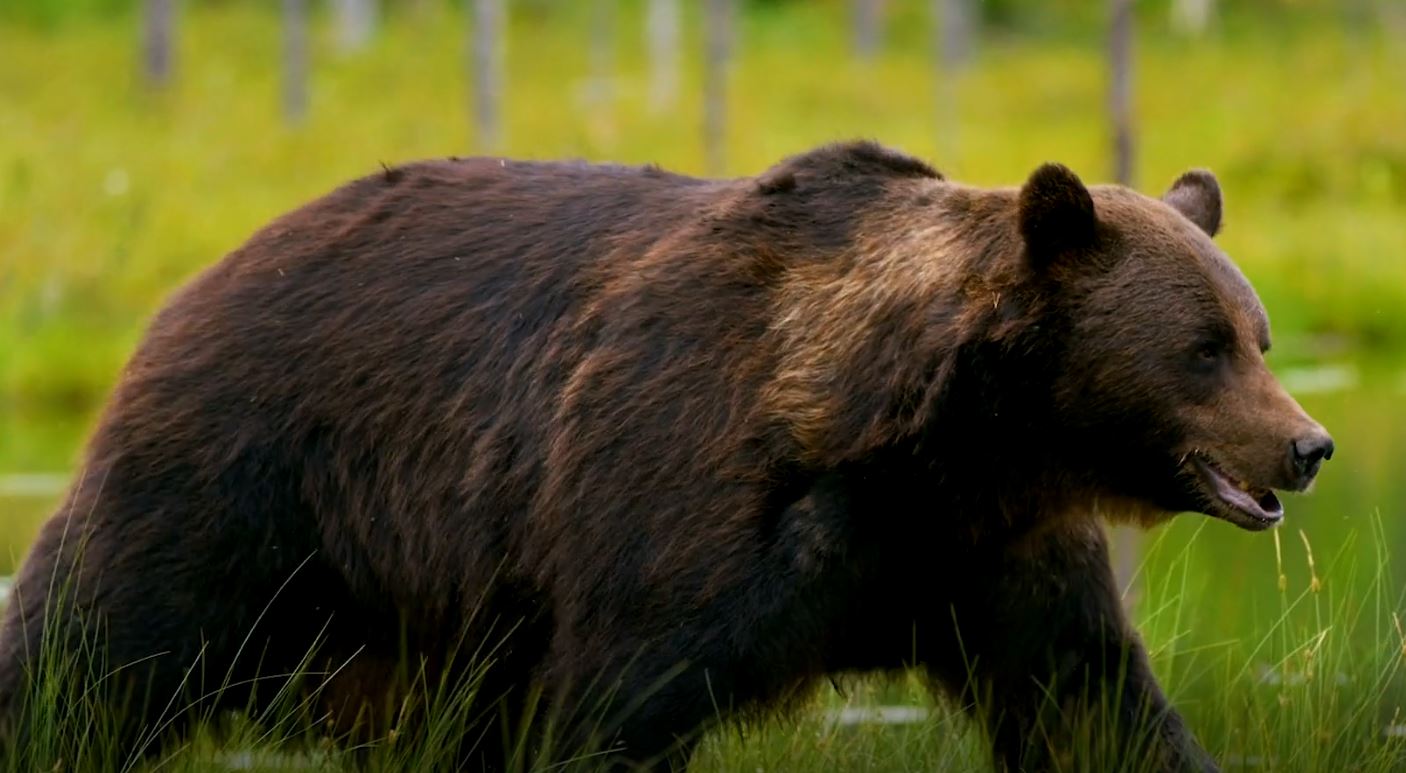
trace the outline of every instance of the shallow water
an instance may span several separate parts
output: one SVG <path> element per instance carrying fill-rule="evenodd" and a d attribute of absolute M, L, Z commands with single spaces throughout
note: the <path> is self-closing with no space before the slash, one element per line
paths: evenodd
<path fill-rule="evenodd" d="M 1304 588 L 1312 579 L 1307 556 L 1311 550 L 1320 581 L 1343 581 L 1354 567 L 1365 578 L 1380 562 L 1379 549 L 1387 550 L 1389 566 L 1397 577 L 1406 572 L 1406 525 L 1398 515 L 1406 504 L 1406 486 L 1401 455 L 1406 449 L 1406 407 L 1406 370 L 1379 362 L 1337 361 L 1310 368 L 1280 368 L 1280 379 L 1309 413 L 1329 429 L 1337 444 L 1334 458 L 1325 464 L 1312 492 L 1282 496 L 1287 517 L 1277 530 L 1253 534 L 1198 515 L 1181 515 L 1166 529 L 1143 536 L 1144 541 L 1165 540 L 1169 547 L 1186 545 L 1198 580 L 1209 584 L 1202 603 L 1223 613 L 1248 604 L 1278 605 L 1281 567 L 1290 591 Z"/>

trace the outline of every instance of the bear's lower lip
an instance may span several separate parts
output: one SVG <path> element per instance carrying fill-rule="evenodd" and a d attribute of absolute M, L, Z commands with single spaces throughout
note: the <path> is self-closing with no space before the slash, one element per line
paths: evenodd
<path fill-rule="evenodd" d="M 1247 530 L 1259 531 L 1276 525 L 1283 519 L 1284 514 L 1281 502 L 1271 489 L 1251 487 L 1233 478 L 1208 459 L 1197 455 L 1195 459 L 1197 469 L 1213 491 L 1216 498 L 1230 511 L 1221 517 Z"/>

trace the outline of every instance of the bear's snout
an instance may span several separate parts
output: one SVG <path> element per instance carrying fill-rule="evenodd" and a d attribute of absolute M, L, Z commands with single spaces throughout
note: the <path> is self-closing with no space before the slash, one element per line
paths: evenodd
<path fill-rule="evenodd" d="M 1323 461 L 1331 459 L 1335 449 L 1334 442 L 1329 434 L 1321 427 L 1317 427 L 1305 435 L 1290 442 L 1288 454 L 1288 460 L 1291 477 L 1296 482 L 1295 489 L 1302 490 L 1309 488 L 1316 476 Z"/>

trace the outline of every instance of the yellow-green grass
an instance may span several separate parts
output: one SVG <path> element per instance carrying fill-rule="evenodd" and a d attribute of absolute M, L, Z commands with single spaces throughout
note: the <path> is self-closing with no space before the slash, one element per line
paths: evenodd
<path fill-rule="evenodd" d="M 1275 367 L 1321 357 L 1336 341 L 1385 353 L 1389 364 L 1369 402 L 1345 397 L 1310 406 L 1345 442 L 1315 498 L 1289 502 L 1294 526 L 1303 526 L 1319 550 L 1319 593 L 1312 593 L 1297 531 L 1282 532 L 1288 588 L 1280 594 L 1271 541 L 1186 517 L 1152 538 L 1138 614 L 1168 688 L 1218 755 L 1276 756 L 1279 770 L 1388 770 L 1404 765 L 1400 742 L 1380 735 L 1402 693 L 1396 670 L 1402 645 L 1392 617 L 1402 597 L 1384 577 L 1398 533 L 1392 513 L 1405 494 L 1394 480 L 1402 433 L 1386 431 L 1398 403 L 1394 357 L 1406 338 L 1406 47 L 1392 46 L 1391 29 L 1240 23 L 1196 42 L 1170 36 L 1150 20 L 1142 27 L 1136 74 L 1140 187 L 1155 193 L 1188 166 L 1208 166 L 1220 175 L 1229 203 L 1223 244 L 1259 287 L 1275 323 Z M 395 16 L 369 50 L 338 56 L 326 18 L 315 18 L 311 110 L 304 125 L 289 128 L 278 112 L 278 27 L 271 7 L 227 4 L 183 12 L 175 84 L 165 93 L 148 92 L 136 76 L 136 23 L 72 23 L 53 33 L 0 25 L 0 472 L 69 470 L 95 410 L 155 307 L 182 280 L 228 251 L 269 218 L 383 162 L 479 152 L 469 120 L 460 17 L 437 6 Z M 730 86 L 726 174 L 755 173 L 780 157 L 832 139 L 867 135 L 922 155 L 959 180 L 1012 186 L 1044 160 L 1062 160 L 1094 181 L 1109 176 L 1101 41 L 1028 33 L 985 38 L 978 61 L 948 83 L 935 78 L 917 3 L 898 3 L 891 47 L 874 63 L 856 62 L 848 50 L 844 3 L 789 3 L 743 16 Z M 619 16 L 610 98 L 593 103 L 583 8 L 516 15 L 509 39 L 505 154 L 539 158 L 574 157 L 657 164 L 704 174 L 699 61 L 701 25 L 689 18 L 680 102 L 652 112 L 636 2 Z M 709 736 L 697 760 L 701 770 L 938 769 L 981 758 L 978 737 L 947 709 L 926 727 L 837 729 L 819 713 L 844 701 L 827 693 L 803 718 Z M 52 501 L 0 499 L 0 545 L 17 555 Z M 882 687 L 865 683 L 851 688 L 854 701 L 921 700 L 916 684 Z M 168 769 L 205 769 L 218 742 L 205 738 Z M 1387 534 L 1362 536 L 1363 513 L 1379 505 Z M 1314 677 L 1297 684 L 1266 684 L 1259 668 Z M 0 555 L 0 573 L 11 571 L 13 555 Z"/>
<path fill-rule="evenodd" d="M 279 114 L 279 25 L 271 7 L 225 4 L 187 8 L 181 15 L 175 82 L 163 93 L 145 89 L 137 73 L 137 21 L 75 22 L 48 32 L 19 25 L 0 26 L 0 410 L 0 473 L 71 470 L 82 435 L 152 312 L 178 283 L 231 249 L 271 217 L 383 162 L 479 151 L 469 119 L 462 18 L 441 3 L 395 15 L 369 49 L 339 56 L 326 17 L 314 18 L 311 112 L 303 126 L 289 127 Z M 1149 14 L 1141 28 L 1136 66 L 1139 183 L 1155 193 L 1188 166 L 1208 166 L 1220 173 L 1229 200 L 1224 245 L 1259 287 L 1274 321 L 1277 365 L 1318 356 L 1335 340 L 1396 354 L 1406 340 L 1406 49 L 1392 44 L 1400 29 L 1335 27 L 1320 18 L 1233 20 L 1203 40 L 1176 37 Z M 741 17 L 730 86 L 726 173 L 753 173 L 784 155 L 836 138 L 870 136 L 924 156 L 958 179 L 989 185 L 1015 184 L 1044 159 L 1064 160 L 1092 180 L 1107 179 L 1106 81 L 1100 40 L 1087 34 L 991 34 L 982 39 L 979 58 L 962 73 L 936 73 L 927 46 L 925 2 L 892 2 L 891 42 L 877 61 L 863 63 L 850 55 L 843 2 L 754 5 Z M 651 111 L 638 1 L 618 13 L 608 97 L 593 101 L 586 4 L 517 4 L 507 44 L 506 154 L 541 158 L 576 157 L 660 164 L 702 174 L 701 26 L 690 3 L 678 104 Z M 50 500 L 0 499 L 4 553 L 21 550 Z"/>
<path fill-rule="evenodd" d="M 1205 747 L 1229 770 L 1386 773 L 1406 766 L 1406 732 L 1402 670 L 1406 639 L 1398 614 L 1404 596 L 1390 574 L 1387 540 L 1377 519 L 1355 536 L 1372 549 L 1363 563 L 1313 555 L 1311 541 L 1296 535 L 1279 542 L 1273 570 L 1252 578 L 1277 597 L 1275 604 L 1246 614 L 1244 635 L 1210 643 L 1194 636 L 1198 579 L 1190 548 L 1204 533 L 1185 543 L 1163 539 L 1151 546 L 1145 566 L 1156 571 L 1137 596 L 1138 615 L 1157 673 Z M 278 708 L 261 714 L 257 723 L 229 715 L 212 716 L 191 736 L 140 765 L 112 753 L 112 719 L 97 703 L 69 700 L 54 681 L 28 711 L 34 739 L 14 756 L 0 761 L 0 770 L 155 770 L 197 771 L 221 769 L 237 758 L 250 770 L 449 770 L 460 739 L 477 739 L 487 707 L 474 679 L 459 684 L 418 683 L 429 713 L 396 725 L 395 734 L 352 751 L 330 742 L 339 730 L 300 710 L 310 701 L 269 674 L 266 689 L 279 691 Z M 888 681 L 842 679 L 837 690 L 826 684 L 797 713 L 718 725 L 703 738 L 691 768 L 701 772 L 848 770 L 879 771 L 990 770 L 983 735 L 956 704 L 934 700 L 915 675 Z M 1095 723 L 1077 736 L 1077 756 L 1063 771 L 1151 771 L 1143 761 L 1108 756 L 1109 733 Z M 930 709 L 931 714 L 910 724 L 840 724 L 833 714 L 842 707 L 913 706 Z M 42 672 L 57 679 L 80 663 L 85 653 L 55 651 Z M 590 771 L 595 760 L 564 752 L 555 756 L 560 765 L 531 769 Z M 162 725 L 175 726 L 198 709 L 177 699 L 162 714 Z M 490 647 L 475 670 L 493 668 Z M 530 726 L 542 727 L 539 711 L 526 714 Z M 192 674 L 211 677 L 197 665 Z M 521 749 L 538 748 L 524 739 Z"/>
<path fill-rule="evenodd" d="M 165 93 L 148 92 L 137 75 L 136 22 L 69 25 L 49 34 L 21 26 L 0 28 L 5 76 L 0 81 L 0 393 L 11 409 L 91 410 L 114 378 L 148 316 L 173 287 L 232 248 L 269 218 L 383 162 L 481 151 L 469 122 L 462 19 L 445 8 L 397 15 L 369 49 L 351 56 L 337 55 L 326 19 L 315 18 L 310 113 L 304 125 L 289 128 L 279 113 L 278 17 L 265 9 L 231 4 L 182 14 L 175 82 Z M 1137 60 L 1138 183 L 1155 193 L 1188 166 L 1208 166 L 1220 173 L 1229 199 L 1224 245 L 1259 285 L 1282 334 L 1339 332 L 1353 339 L 1395 347 L 1406 333 L 1406 62 L 1386 30 L 1284 27 L 1184 40 L 1148 21 Z M 882 58 L 867 64 L 849 55 L 843 3 L 797 4 L 743 16 L 730 81 L 725 172 L 752 174 L 784 155 L 833 139 L 867 135 L 927 157 L 954 177 L 980 184 L 1015 184 L 1044 159 L 1061 159 L 1094 181 L 1108 177 L 1104 63 L 1098 39 L 987 38 L 973 67 L 946 83 L 934 72 L 916 10 L 901 4 L 893 41 Z M 507 44 L 506 144 L 500 151 L 517 156 L 655 162 L 687 172 L 704 173 L 699 60 L 701 24 L 689 16 L 679 103 L 660 112 L 650 110 L 641 24 L 632 4 L 617 19 L 610 88 L 596 97 L 582 11 L 571 6 L 515 15 Z"/>

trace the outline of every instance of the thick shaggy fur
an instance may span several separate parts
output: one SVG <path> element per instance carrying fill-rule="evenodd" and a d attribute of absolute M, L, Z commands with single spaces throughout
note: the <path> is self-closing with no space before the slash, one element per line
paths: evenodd
<path fill-rule="evenodd" d="M 74 616 L 100 619 L 107 660 L 142 686 L 135 716 L 149 724 L 165 697 L 189 687 L 189 665 L 241 679 L 293 670 L 320 634 L 325 662 L 354 661 L 325 691 L 340 712 L 387 706 L 406 654 L 442 669 L 453 646 L 494 644 L 486 692 L 505 700 L 509 719 L 535 684 L 576 743 L 595 733 L 619 749 L 617 761 L 654 761 L 683 750 L 715 714 L 780 704 L 834 672 L 918 668 L 987 723 L 1001 764 L 1038 769 L 1069 749 L 1080 715 L 1109 694 L 1127 749 L 1166 769 L 1211 767 L 1162 697 L 1120 609 L 1096 507 L 1160 513 L 1158 495 L 1111 482 L 1146 445 L 1173 456 L 1186 440 L 1176 383 L 1154 385 L 1117 364 L 1213 315 L 1201 303 L 1258 303 L 1235 271 L 1175 206 L 1117 188 L 1086 189 L 1064 169 L 1050 166 L 1020 192 L 953 185 L 923 163 L 866 142 L 825 147 L 787 160 L 757 178 L 706 181 L 648 169 L 470 158 L 411 164 L 358 180 L 274 222 L 173 297 L 128 365 L 88 449 L 84 472 L 27 559 L 0 640 L 0 698 L 16 705 L 45 630 L 72 637 Z M 1115 266 L 1138 250 L 1168 255 L 1128 291 L 1186 324 L 1120 319 L 1095 304 Z M 49 597 L 52 576 L 73 578 L 67 605 Z M 493 765 L 490 731 L 471 759 Z M 1109 440 L 1125 430 L 1141 445 Z"/>

